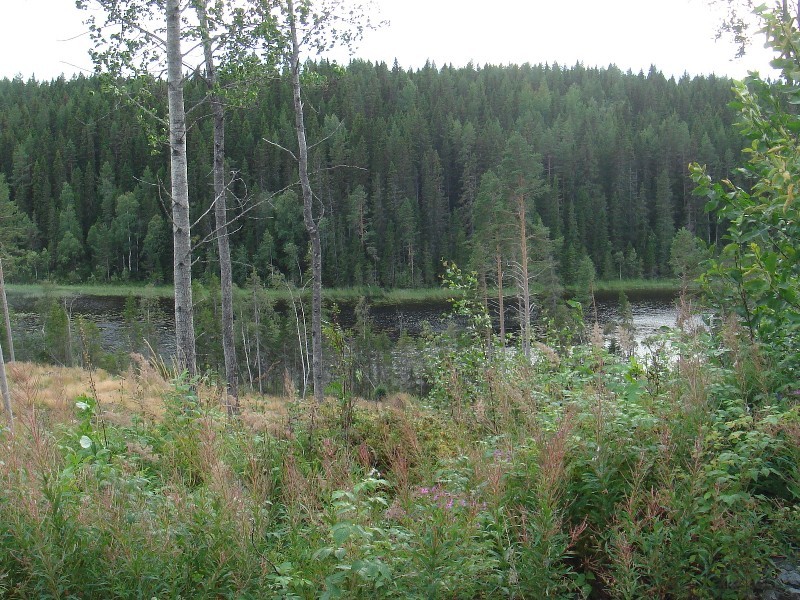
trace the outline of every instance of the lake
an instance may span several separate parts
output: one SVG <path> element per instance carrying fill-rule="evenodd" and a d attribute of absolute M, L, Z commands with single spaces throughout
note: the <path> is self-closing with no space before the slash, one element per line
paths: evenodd
<path fill-rule="evenodd" d="M 370 314 L 376 330 L 386 333 L 395 340 L 403 331 L 414 338 L 423 331 L 423 323 L 428 323 L 432 331 L 443 331 L 455 320 L 447 314 L 450 307 L 447 302 L 416 302 L 400 304 L 370 306 Z M 126 298 L 118 296 L 76 296 L 63 299 L 65 308 L 74 317 L 80 316 L 95 323 L 99 329 L 103 347 L 110 351 L 119 350 L 125 342 L 125 320 L 123 316 Z M 660 294 L 638 294 L 630 299 L 637 339 L 641 340 L 655 333 L 662 327 L 675 326 L 677 315 L 675 296 Z M 14 317 L 13 329 L 16 335 L 24 335 L 42 329 L 42 319 L 30 297 L 9 293 L 8 298 Z M 174 351 L 174 329 L 173 304 L 171 299 L 159 299 L 154 301 L 157 311 L 152 319 L 158 331 L 160 351 L 168 355 Z M 616 298 L 600 298 L 596 304 L 597 321 L 603 326 L 619 321 L 619 306 Z M 352 327 L 355 321 L 352 305 L 342 304 L 339 320 L 343 327 Z M 587 323 L 594 320 L 594 310 L 590 309 L 586 314 Z"/>

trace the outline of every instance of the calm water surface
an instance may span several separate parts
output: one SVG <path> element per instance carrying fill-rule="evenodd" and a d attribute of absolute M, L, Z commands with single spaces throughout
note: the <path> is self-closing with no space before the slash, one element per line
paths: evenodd
<path fill-rule="evenodd" d="M 457 327 L 460 320 L 446 316 L 450 306 L 446 303 L 414 303 L 374 306 L 369 310 L 376 329 L 385 332 L 392 338 L 396 338 L 403 332 L 415 337 L 421 333 L 426 322 L 433 331 L 443 331 L 453 322 Z M 123 316 L 125 297 L 78 296 L 63 300 L 66 309 L 74 317 L 80 316 L 95 323 L 99 328 L 102 346 L 109 351 L 124 350 L 126 342 L 125 323 Z M 672 327 L 676 324 L 677 311 L 674 297 L 656 296 L 645 296 L 630 299 L 637 342 L 655 333 L 662 327 Z M 14 317 L 13 329 L 18 336 L 36 332 L 42 329 L 42 319 L 36 307 L 37 299 L 11 293 L 8 298 Z M 171 299 L 159 299 L 153 318 L 158 334 L 159 353 L 171 355 L 175 349 L 174 332 L 173 304 Z M 596 318 L 601 325 L 612 324 L 619 320 L 618 302 L 614 299 L 597 301 Z M 344 327 L 351 327 L 354 322 L 352 306 L 342 305 L 340 321 Z M 594 321 L 595 309 L 586 313 L 586 321 Z"/>

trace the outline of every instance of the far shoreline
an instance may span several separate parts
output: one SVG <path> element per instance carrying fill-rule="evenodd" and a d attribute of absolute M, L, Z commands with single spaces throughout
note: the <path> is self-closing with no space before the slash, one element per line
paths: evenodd
<path fill-rule="evenodd" d="M 7 294 L 38 299 L 44 296 L 59 298 L 82 296 L 126 297 L 168 299 L 173 297 L 173 285 L 131 284 L 62 284 L 47 281 L 39 283 L 19 284 L 6 284 Z M 387 289 L 375 286 L 363 286 L 350 288 L 330 288 L 322 291 L 327 302 L 346 303 L 355 302 L 365 297 L 372 305 L 388 305 L 412 303 L 446 302 L 455 295 L 453 291 L 442 287 L 420 288 L 403 288 Z M 622 279 L 596 281 L 593 286 L 593 293 L 599 299 L 609 300 L 624 292 L 629 298 L 679 296 L 681 287 L 678 279 Z M 291 293 L 285 288 L 280 289 L 268 288 L 264 291 L 276 300 L 289 300 L 292 295 L 304 297 L 310 293 L 307 289 L 295 288 Z M 575 286 L 566 286 L 564 294 L 569 297 L 577 293 Z M 234 294 L 250 294 L 248 289 L 234 286 Z M 514 290 L 509 288 L 506 295 L 513 296 Z M 489 296 L 497 293 L 490 289 Z M 534 285 L 534 293 L 538 292 Z"/>

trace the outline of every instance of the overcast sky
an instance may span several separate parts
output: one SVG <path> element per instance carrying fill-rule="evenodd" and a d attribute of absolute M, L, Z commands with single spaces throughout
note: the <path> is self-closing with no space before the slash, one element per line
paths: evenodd
<path fill-rule="evenodd" d="M 390 25 L 367 35 L 355 56 L 391 63 L 396 57 L 402 67 L 419 68 L 429 59 L 439 66 L 450 63 L 458 67 L 472 61 L 475 65 L 555 62 L 572 67 L 578 61 L 589 67 L 616 64 L 621 70 L 646 71 L 652 63 L 668 76 L 692 75 L 713 73 L 740 78 L 751 69 L 767 72 L 769 58 L 758 41 L 744 60 L 732 60 L 734 49 L 730 42 L 713 40 L 719 16 L 701 0 L 378 0 L 382 18 L 390 20 Z M 88 41 L 82 21 L 84 14 L 76 9 L 73 0 L 0 0 L 0 77 L 31 76 L 47 81 L 63 73 L 68 77 L 82 69 L 90 73 L 92 66 L 87 54 Z"/>

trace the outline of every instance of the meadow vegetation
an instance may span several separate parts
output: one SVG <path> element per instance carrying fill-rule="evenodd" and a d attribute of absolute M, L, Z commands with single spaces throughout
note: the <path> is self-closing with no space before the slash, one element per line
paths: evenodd
<path fill-rule="evenodd" d="M 343 376 L 319 411 L 297 397 L 289 381 L 284 400 L 251 398 L 238 418 L 228 419 L 215 389 L 176 378 L 170 383 L 144 360 L 134 364 L 125 380 L 92 372 L 76 383 L 76 370 L 13 365 L 10 374 L 18 410 L 15 431 L 3 431 L 0 465 L 0 594 L 6 597 L 385 598 L 576 597 L 745 597 L 771 569 L 771 558 L 800 545 L 800 390 L 781 390 L 772 358 L 732 318 L 709 330 L 687 326 L 651 343 L 650 353 L 637 359 L 609 353 L 594 330 L 577 327 L 569 344 L 562 344 L 563 331 L 542 343 L 533 365 L 484 338 L 479 303 L 457 302 L 457 311 L 477 311 L 462 335 L 438 337 L 427 346 L 432 390 L 428 397 L 387 396 L 377 403 L 360 400 L 349 394 L 347 352 L 338 366 Z"/>

